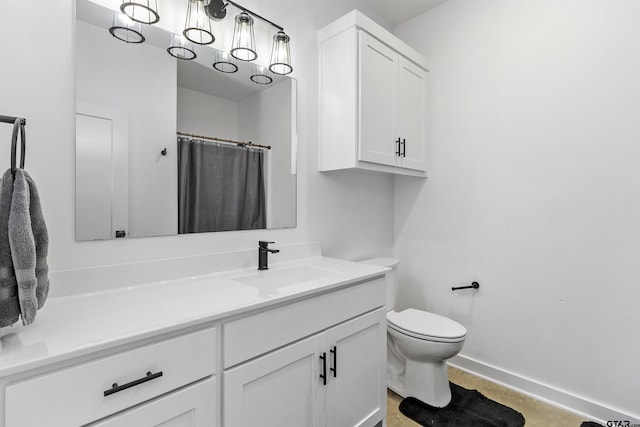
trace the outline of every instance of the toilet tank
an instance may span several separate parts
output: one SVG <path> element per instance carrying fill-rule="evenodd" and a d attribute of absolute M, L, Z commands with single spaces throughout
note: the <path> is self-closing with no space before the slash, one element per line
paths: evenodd
<path fill-rule="evenodd" d="M 391 270 L 387 272 L 385 277 L 386 285 L 386 305 L 387 311 L 392 310 L 395 305 L 398 286 L 397 266 L 398 266 L 400 260 L 393 258 L 374 258 L 361 261 L 363 263 L 390 268 Z"/>

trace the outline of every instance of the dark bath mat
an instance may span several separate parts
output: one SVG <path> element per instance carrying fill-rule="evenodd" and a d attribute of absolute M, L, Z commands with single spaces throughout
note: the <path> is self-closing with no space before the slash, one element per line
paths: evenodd
<path fill-rule="evenodd" d="M 423 426 L 454 427 L 522 427 L 525 423 L 524 416 L 515 410 L 489 399 L 476 390 L 468 390 L 450 382 L 452 395 L 452 400 L 446 407 L 442 408 L 433 407 L 413 397 L 408 397 L 402 400 L 399 407 L 400 412 Z"/>

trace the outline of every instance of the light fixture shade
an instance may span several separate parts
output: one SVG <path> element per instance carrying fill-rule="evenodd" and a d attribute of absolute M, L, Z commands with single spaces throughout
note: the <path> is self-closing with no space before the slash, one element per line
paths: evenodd
<path fill-rule="evenodd" d="M 257 55 L 255 47 L 255 42 L 253 26 L 253 18 L 245 12 L 242 12 L 235 17 L 235 24 L 233 38 L 232 48 L 230 52 L 232 56 L 240 60 L 247 61 L 252 61 L 256 59 Z"/>
<path fill-rule="evenodd" d="M 132 20 L 136 22 L 147 24 L 153 24 L 159 21 L 160 18 L 158 12 L 156 0 L 123 0 L 123 1 L 119 9 Z"/>
<path fill-rule="evenodd" d="M 249 77 L 254 83 L 266 85 L 272 83 L 273 80 L 271 76 L 268 75 L 268 69 L 262 65 L 254 64 L 253 67 L 253 74 Z"/>
<path fill-rule="evenodd" d="M 282 31 L 278 31 L 274 36 L 269 69 L 276 74 L 285 75 L 290 73 L 294 70 L 291 65 L 290 49 L 289 44 L 290 38 Z"/>
<path fill-rule="evenodd" d="M 215 60 L 213 67 L 217 70 L 224 73 L 234 73 L 238 71 L 237 60 L 228 53 L 221 51 L 216 51 Z"/>
<path fill-rule="evenodd" d="M 205 11 L 205 0 L 188 0 L 188 6 L 186 20 L 183 35 L 191 42 L 201 45 L 207 45 L 214 42 L 215 38 L 211 30 L 211 25 L 210 20 Z"/>
<path fill-rule="evenodd" d="M 167 49 L 167 51 L 170 55 L 183 60 L 191 60 L 197 57 L 193 44 L 189 41 L 182 35 L 178 34 L 171 34 L 171 40 L 170 45 Z"/>
<path fill-rule="evenodd" d="M 109 30 L 112 36 L 127 43 L 144 43 L 145 38 L 141 31 L 141 24 L 130 19 L 127 15 L 118 12 L 114 12 L 113 22 Z"/>

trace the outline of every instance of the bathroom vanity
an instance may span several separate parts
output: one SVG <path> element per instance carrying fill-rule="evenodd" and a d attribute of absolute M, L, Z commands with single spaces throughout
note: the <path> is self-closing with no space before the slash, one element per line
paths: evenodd
<path fill-rule="evenodd" d="M 0 427 L 67 426 L 256 426 L 381 426 L 386 414 L 386 346 L 384 268 L 322 257 L 318 255 L 274 264 L 269 270 L 257 272 L 254 267 L 172 280 L 51 297 L 32 326 L 0 329 L 0 392 L 1 412 Z M 242 256 L 255 258 L 254 251 Z"/>

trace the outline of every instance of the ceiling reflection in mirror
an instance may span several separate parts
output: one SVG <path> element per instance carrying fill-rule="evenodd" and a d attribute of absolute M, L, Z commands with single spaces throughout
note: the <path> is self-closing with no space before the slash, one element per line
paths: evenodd
<path fill-rule="evenodd" d="M 296 227 L 296 83 L 294 79 L 264 71 L 271 81 L 268 85 L 253 82 L 263 71 L 251 62 L 232 61 L 239 69 L 233 73 L 220 72 L 212 66 L 226 55 L 208 46 L 194 46 L 195 60 L 180 60 L 167 53 L 173 34 L 156 26 L 142 25 L 143 43 L 126 43 L 112 36 L 108 29 L 113 26 L 114 10 L 83 0 L 76 2 L 76 241 L 156 236 L 198 232 L 285 228 Z"/>

